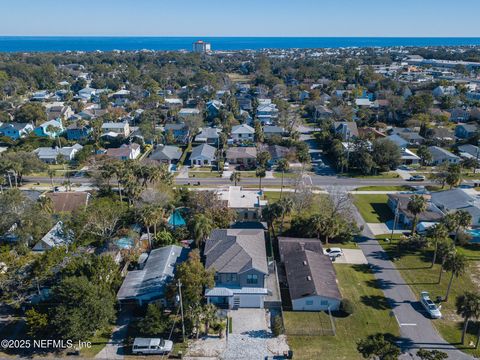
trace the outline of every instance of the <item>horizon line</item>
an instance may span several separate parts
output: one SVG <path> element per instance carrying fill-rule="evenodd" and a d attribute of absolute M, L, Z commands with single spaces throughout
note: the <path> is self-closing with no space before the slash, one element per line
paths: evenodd
<path fill-rule="evenodd" d="M 267 35 L 258 36 L 230 35 L 221 36 L 213 35 L 106 35 L 102 34 L 88 35 L 77 34 L 73 35 L 72 34 L 66 35 L 55 35 L 51 34 L 47 35 L 6 35 L 0 34 L 0 37 L 6 38 L 9 37 L 13 38 L 24 37 L 59 37 L 63 38 L 80 37 L 95 37 L 99 38 L 103 37 L 116 38 L 191 38 L 320 38 L 343 39 L 353 38 L 358 39 L 366 38 L 389 39 L 396 39 L 400 38 L 409 39 L 480 39 L 480 35 L 476 36 L 400 36 L 395 35 L 387 36 L 330 36 L 293 35 L 275 35 L 271 36 Z"/>

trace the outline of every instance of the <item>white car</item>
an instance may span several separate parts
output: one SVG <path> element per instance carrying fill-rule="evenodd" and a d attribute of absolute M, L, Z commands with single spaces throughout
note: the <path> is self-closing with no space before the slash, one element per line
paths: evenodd
<path fill-rule="evenodd" d="M 431 300 L 428 292 L 424 291 L 425 292 L 421 292 L 421 298 L 420 300 L 422 305 L 425 309 L 431 318 L 436 319 L 438 319 L 442 317 L 442 315 L 440 311 L 441 305 L 440 307 L 438 306 Z"/>
<path fill-rule="evenodd" d="M 167 354 L 172 351 L 173 346 L 173 342 L 169 340 L 166 340 L 158 338 L 135 338 L 134 343 L 132 347 L 132 353 L 140 355 L 143 354 Z"/>
<path fill-rule="evenodd" d="M 341 248 L 326 248 L 328 249 L 324 250 L 324 254 L 329 256 L 331 258 L 335 258 L 339 257 L 343 255 L 343 252 Z"/>
<path fill-rule="evenodd" d="M 223 171 L 228 171 L 229 169 L 229 163 L 227 162 L 226 161 L 223 165 Z"/>

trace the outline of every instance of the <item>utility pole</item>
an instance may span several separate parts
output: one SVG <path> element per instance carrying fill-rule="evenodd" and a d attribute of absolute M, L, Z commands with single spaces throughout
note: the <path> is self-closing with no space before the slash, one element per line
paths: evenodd
<path fill-rule="evenodd" d="M 182 324 L 182 330 L 183 342 L 185 342 L 185 332 L 184 319 L 183 304 L 181 288 L 182 284 L 180 280 L 178 280 L 178 283 L 177 283 L 179 291 L 179 298 L 181 314 Z"/>

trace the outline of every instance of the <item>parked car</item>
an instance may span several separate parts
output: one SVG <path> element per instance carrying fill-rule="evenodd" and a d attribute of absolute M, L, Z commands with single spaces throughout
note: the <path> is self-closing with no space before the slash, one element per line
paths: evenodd
<path fill-rule="evenodd" d="M 402 165 L 398 167 L 399 170 L 403 170 L 406 171 L 411 170 L 413 169 L 406 165 Z"/>
<path fill-rule="evenodd" d="M 229 169 L 229 165 L 231 165 L 227 162 L 226 161 L 223 165 L 223 171 L 228 171 Z"/>
<path fill-rule="evenodd" d="M 132 353 L 135 354 L 161 354 L 159 355 L 167 354 L 172 351 L 173 346 L 173 342 L 169 340 L 166 340 L 158 338 L 135 338 L 132 348 Z"/>
<path fill-rule="evenodd" d="M 343 255 L 343 252 L 341 248 L 326 248 L 328 249 L 324 250 L 324 254 L 329 256 L 330 258 L 334 259 Z"/>
<path fill-rule="evenodd" d="M 421 300 L 422 305 L 425 309 L 431 318 L 436 319 L 438 319 L 442 317 L 440 310 L 441 307 L 439 307 L 431 300 L 428 292 L 424 291 L 425 292 L 421 292 Z"/>
<path fill-rule="evenodd" d="M 415 175 L 411 176 L 408 180 L 409 181 L 423 181 L 427 178 L 425 176 L 421 175 Z"/>

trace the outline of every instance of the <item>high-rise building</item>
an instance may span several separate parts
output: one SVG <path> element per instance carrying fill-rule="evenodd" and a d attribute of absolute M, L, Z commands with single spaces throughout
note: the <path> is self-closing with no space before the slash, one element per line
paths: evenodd
<path fill-rule="evenodd" d="M 200 53 L 206 53 L 211 51 L 211 45 L 210 43 L 200 40 L 193 43 L 193 52 Z"/>

